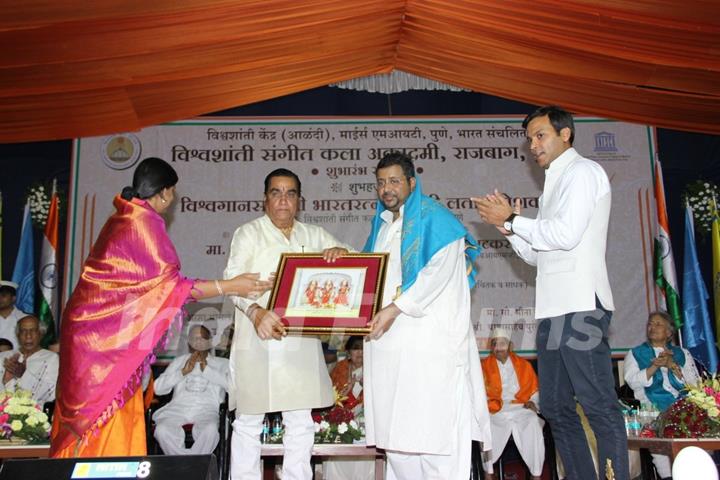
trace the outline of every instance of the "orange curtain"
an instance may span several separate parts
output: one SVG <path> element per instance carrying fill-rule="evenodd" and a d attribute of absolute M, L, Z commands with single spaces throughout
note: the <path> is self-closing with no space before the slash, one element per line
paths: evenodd
<path fill-rule="evenodd" d="M 692 131 L 720 133 L 720 2 L 705 0 L 681 3 L 674 0 L 503 0 L 203 0 L 136 2 L 111 0 L 90 6 L 70 0 L 6 0 L 0 24 L 0 128 L 0 143 L 65 138 L 125 131 L 264 100 L 360 76 L 386 72 L 394 68 L 477 91 L 536 104 L 556 103 L 578 112 Z"/>

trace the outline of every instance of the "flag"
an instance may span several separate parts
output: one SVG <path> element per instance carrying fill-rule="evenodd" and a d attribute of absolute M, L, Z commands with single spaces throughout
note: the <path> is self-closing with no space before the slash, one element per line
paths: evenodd
<path fill-rule="evenodd" d="M 679 292 L 672 247 L 670 239 L 669 226 L 666 207 L 662 172 L 660 162 L 655 161 L 655 194 L 658 220 L 657 233 L 654 244 L 654 272 L 655 282 L 663 294 L 661 305 L 671 316 L 678 329 L 682 324 L 682 313 L 680 305 Z"/>
<path fill-rule="evenodd" d="M 12 277 L 12 281 L 18 284 L 16 303 L 17 308 L 26 313 L 33 313 L 35 310 L 35 280 L 34 247 L 32 221 L 30 213 L 30 201 L 28 200 L 24 209 L 24 213 L 19 246 Z"/>
<path fill-rule="evenodd" d="M 710 373 L 717 373 L 718 361 L 718 355 L 716 350 L 707 301 L 709 297 L 705 284 L 702 277 L 696 251 L 692 208 L 687 204 L 685 215 L 685 237 L 683 271 L 683 310 L 685 322 L 682 328 L 684 347 L 703 363 Z"/>
<path fill-rule="evenodd" d="M 713 210 L 713 219 L 711 232 L 712 238 L 713 277 L 713 285 L 714 307 L 716 331 L 719 336 L 720 334 L 720 222 L 719 213 L 717 207 L 716 199 L 714 197 L 712 206 Z M 718 346 L 720 346 L 720 337 L 717 341 Z"/>
<path fill-rule="evenodd" d="M 56 324 L 58 317 L 57 255 L 59 219 L 58 218 L 58 196 L 54 184 L 47 220 L 44 231 L 38 279 L 41 293 L 38 315 L 40 321 L 46 328 L 46 333 L 41 342 L 44 348 L 56 341 Z"/>

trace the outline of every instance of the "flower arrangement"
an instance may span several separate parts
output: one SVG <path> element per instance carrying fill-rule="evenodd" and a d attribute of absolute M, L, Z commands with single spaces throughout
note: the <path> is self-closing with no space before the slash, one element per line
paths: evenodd
<path fill-rule="evenodd" d="M 27 195 L 27 199 L 30 204 L 30 212 L 33 223 L 37 229 L 44 229 L 48 216 L 51 202 L 52 186 L 38 183 L 30 186 Z M 58 208 L 60 211 L 60 195 L 58 191 Z"/>
<path fill-rule="evenodd" d="M 698 180 L 687 185 L 683 197 L 683 201 L 689 204 L 693 211 L 696 229 L 700 232 L 704 234 L 710 233 L 714 216 L 716 213 L 715 200 L 720 201 L 720 191 L 717 185 L 711 182 Z"/>
<path fill-rule="evenodd" d="M 0 437 L 7 439 L 21 439 L 31 443 L 47 443 L 50 431 L 50 426 L 47 415 L 43 412 L 41 407 L 32 397 L 30 392 L 25 390 L 18 390 L 14 391 L 7 391 L 0 394 Z"/>
<path fill-rule="evenodd" d="M 716 375 L 702 379 L 698 384 L 686 386 L 687 394 L 684 398 L 679 399 L 658 416 L 655 422 L 645 427 L 641 433 L 644 437 L 683 438 L 692 438 L 715 437 L 720 436 L 720 380 Z"/>
<path fill-rule="evenodd" d="M 357 421 L 353 412 L 349 409 L 341 405 L 336 405 L 331 408 L 313 412 L 313 419 L 315 426 L 315 443 L 351 443 L 362 438 L 364 433 Z"/>

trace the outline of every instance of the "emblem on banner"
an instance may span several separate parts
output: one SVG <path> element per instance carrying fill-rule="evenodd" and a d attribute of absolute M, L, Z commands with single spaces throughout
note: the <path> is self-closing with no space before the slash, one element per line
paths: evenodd
<path fill-rule="evenodd" d="M 618 150 L 615 144 L 615 134 L 613 133 L 603 131 L 598 133 L 594 135 L 594 139 L 595 143 L 594 150 L 595 152 L 610 153 L 614 153 L 618 151 Z"/>
<path fill-rule="evenodd" d="M 123 170 L 131 167 L 136 163 L 140 156 L 141 152 L 141 145 L 140 141 L 135 135 L 126 133 L 124 134 L 116 135 L 109 137 L 103 142 L 102 149 L 102 158 L 104 163 L 110 168 L 116 170 Z"/>

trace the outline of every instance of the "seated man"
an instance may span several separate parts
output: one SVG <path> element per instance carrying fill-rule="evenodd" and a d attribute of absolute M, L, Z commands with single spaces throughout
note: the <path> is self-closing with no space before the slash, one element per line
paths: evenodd
<path fill-rule="evenodd" d="M 627 353 L 624 363 L 625 372 L 624 379 L 633 390 L 635 398 L 642 403 L 652 403 L 661 411 L 667 409 L 682 393 L 683 387 L 687 384 L 695 384 L 698 380 L 698 374 L 691 355 L 687 350 L 670 344 L 675 332 L 672 320 L 666 312 L 657 311 L 649 314 L 646 333 L 648 341 L 634 348 Z M 653 462 L 661 478 L 671 478 L 671 473 L 669 458 L 663 455 L 653 454 Z"/>
<path fill-rule="evenodd" d="M 491 416 L 492 450 L 485 453 L 484 467 L 486 474 L 486 480 L 496 478 L 493 474 L 493 465 L 500 457 L 511 435 L 522 457 L 529 469 L 533 480 L 541 479 L 545 453 L 543 434 L 544 421 L 537 415 L 539 398 L 537 377 L 531 364 L 511 351 L 512 343 L 508 332 L 498 327 L 492 331 L 490 346 L 491 354 L 481 361 L 486 388 L 489 409 Z"/>
<path fill-rule="evenodd" d="M 171 401 L 152 415 L 155 425 L 154 435 L 164 453 L 168 455 L 197 454 L 208 454 L 213 452 L 219 441 L 218 423 L 219 419 L 218 408 L 224 399 L 228 383 L 228 360 L 210 355 L 211 341 L 211 332 L 203 325 L 195 325 L 190 330 L 188 337 L 189 353 L 174 359 L 166 369 L 154 382 L 154 390 L 157 395 L 164 395 L 174 391 Z M 192 431 L 194 442 L 191 448 L 185 448 L 185 435 L 182 425 L 193 424 Z"/>
<path fill-rule="evenodd" d="M 20 346 L 18 350 L 7 351 L 0 353 L 0 377 L 2 381 L 0 391 L 21 389 L 30 391 L 33 397 L 41 406 L 45 403 L 55 400 L 55 388 L 58 376 L 59 360 L 56 353 L 41 348 L 40 341 L 45 332 L 38 318 L 28 314 L 18 321 L 16 327 L 16 333 Z"/>

